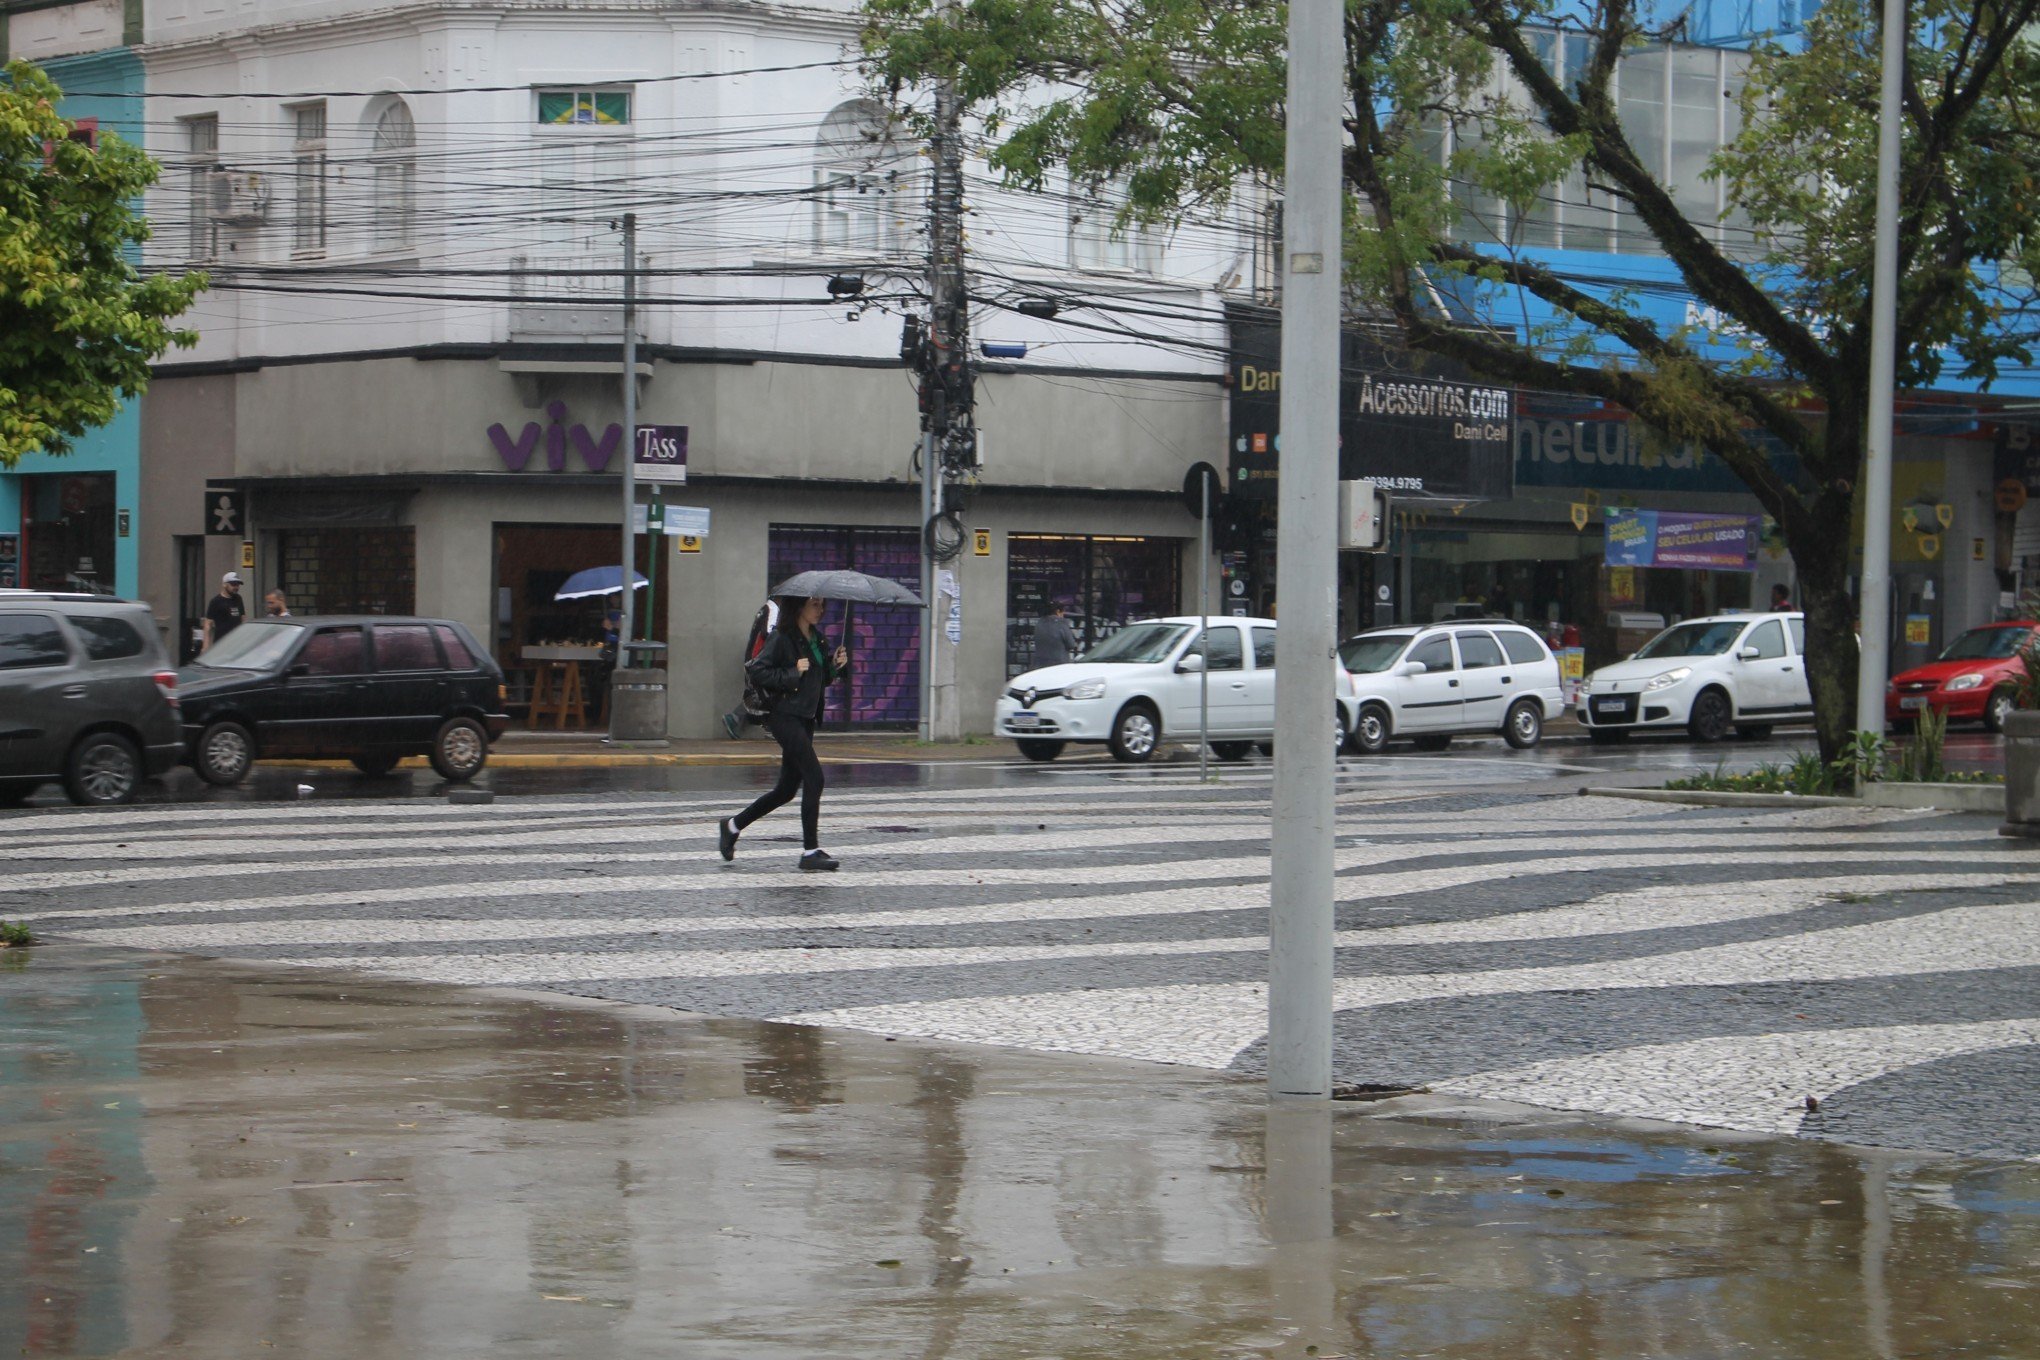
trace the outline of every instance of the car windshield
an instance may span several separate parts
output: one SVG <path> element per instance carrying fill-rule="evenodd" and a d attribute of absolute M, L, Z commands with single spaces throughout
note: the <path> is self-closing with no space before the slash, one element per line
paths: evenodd
<path fill-rule="evenodd" d="M 295 624 L 248 622 L 236 628 L 194 660 L 193 665 L 208 668 L 262 670 L 278 665 L 295 645 L 304 629 Z"/>
<path fill-rule="evenodd" d="M 1657 659 L 1687 657 L 1717 656 L 1726 654 L 1746 625 L 1742 620 L 1718 620 L 1714 621 L 1698 621 L 1677 625 L 1654 638 L 1635 654 L 1637 659 Z"/>
<path fill-rule="evenodd" d="M 1088 663 L 1151 664 L 1164 660 L 1181 640 L 1191 631 L 1187 625 L 1158 622 L 1146 622 L 1126 626 L 1081 656 L 1081 660 Z"/>
<path fill-rule="evenodd" d="M 1378 673 L 1386 670 L 1402 652 L 1413 634 L 1392 634 L 1356 637 L 1348 640 L 1339 649 L 1340 660 L 1348 671 L 1357 674 Z"/>
<path fill-rule="evenodd" d="M 2012 627 L 1974 629 L 1958 637 L 1937 659 L 1944 661 L 2001 660 L 2015 656 L 2021 647 L 2032 635 L 2028 629 Z"/>

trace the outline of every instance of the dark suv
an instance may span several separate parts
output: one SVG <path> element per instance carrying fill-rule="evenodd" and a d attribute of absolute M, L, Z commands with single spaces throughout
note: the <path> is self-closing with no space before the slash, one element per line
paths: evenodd
<path fill-rule="evenodd" d="M 175 678 L 147 606 L 104 596 L 0 590 L 0 805 L 19 804 L 44 783 L 59 779 L 73 802 L 87 806 L 131 802 L 142 780 L 173 768 L 183 752 Z"/>
<path fill-rule="evenodd" d="M 425 754 L 442 778 L 459 782 L 473 777 L 486 763 L 489 743 L 507 728 L 501 671 L 460 624 L 435 618 L 367 617 L 266 618 L 243 623 L 178 674 L 188 760 L 203 779 L 220 786 L 240 782 L 258 757 L 347 758 L 366 775 L 385 775 L 406 755 Z"/>

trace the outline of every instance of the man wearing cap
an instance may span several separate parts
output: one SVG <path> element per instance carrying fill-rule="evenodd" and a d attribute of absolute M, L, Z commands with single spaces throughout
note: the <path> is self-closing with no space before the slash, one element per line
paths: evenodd
<path fill-rule="evenodd" d="M 204 612 L 202 653 L 223 639 L 244 621 L 246 609 L 241 593 L 242 579 L 237 572 L 229 571 L 222 578 L 221 591 L 208 602 Z"/>

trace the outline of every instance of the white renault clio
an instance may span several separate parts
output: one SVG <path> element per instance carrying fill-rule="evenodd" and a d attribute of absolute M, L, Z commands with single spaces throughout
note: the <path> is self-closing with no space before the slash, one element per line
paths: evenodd
<path fill-rule="evenodd" d="M 1630 731 L 1684 727 L 1696 741 L 1720 741 L 1732 727 L 1740 736 L 1766 737 L 1775 723 L 1810 721 L 1812 705 L 1805 664 L 1803 616 L 1797 612 L 1725 615 L 1682 621 L 1653 638 L 1627 660 L 1594 670 L 1582 688 L 1577 715 L 1595 741 L 1617 741 Z"/>
<path fill-rule="evenodd" d="M 1035 761 L 1054 760 L 1069 743 L 1104 743 L 1120 761 L 1146 762 L 1165 739 L 1196 742 L 1201 695 L 1206 692 L 1206 653 L 1197 640 L 1199 620 L 1192 615 L 1129 623 L 1073 662 L 1027 672 L 1010 681 L 995 706 L 995 733 L 1015 740 L 1022 754 Z M 1272 741 L 1274 729 L 1276 624 L 1268 618 L 1214 616 L 1209 623 L 1208 726 L 1213 754 L 1224 760 L 1243 759 L 1256 745 Z M 1342 715 L 1335 715 L 1334 740 L 1346 739 Z"/>

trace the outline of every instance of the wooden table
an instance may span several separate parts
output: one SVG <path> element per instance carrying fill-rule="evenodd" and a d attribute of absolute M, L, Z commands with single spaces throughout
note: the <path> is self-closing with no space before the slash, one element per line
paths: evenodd
<path fill-rule="evenodd" d="M 546 645 L 523 647 L 520 652 L 521 659 L 534 663 L 535 677 L 529 713 L 530 727 L 539 729 L 547 717 L 553 718 L 555 729 L 564 730 L 570 725 L 586 728 L 585 694 L 581 678 L 582 663 L 601 661 L 604 649 L 594 645 Z"/>

